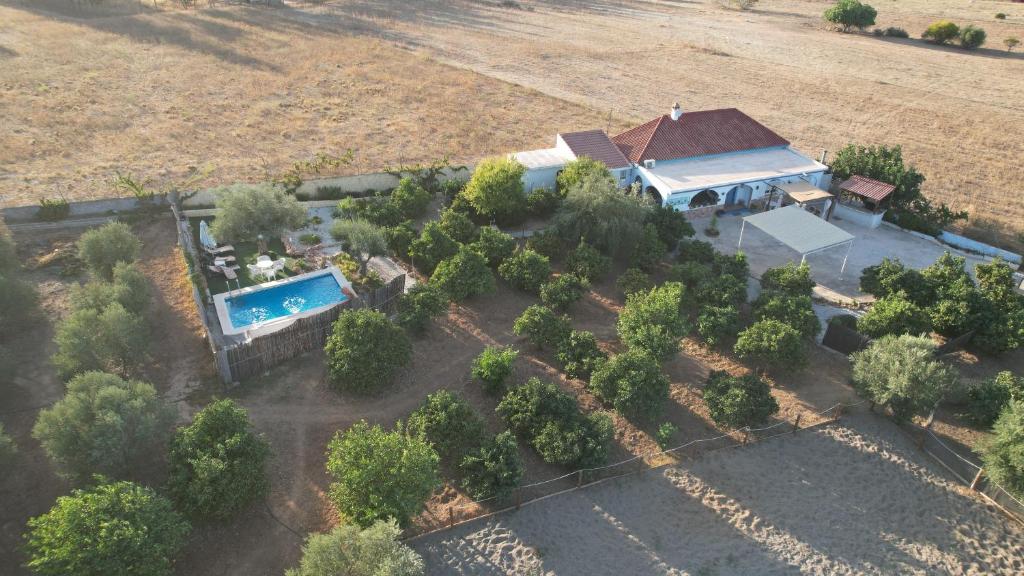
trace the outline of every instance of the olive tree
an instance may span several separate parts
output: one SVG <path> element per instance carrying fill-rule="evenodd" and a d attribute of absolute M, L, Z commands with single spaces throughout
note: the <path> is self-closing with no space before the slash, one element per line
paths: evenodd
<path fill-rule="evenodd" d="M 327 533 L 309 535 L 302 548 L 302 557 L 298 567 L 287 570 L 284 576 L 421 576 L 424 572 L 424 562 L 416 552 L 401 541 L 402 530 L 394 520 L 379 520 L 364 528 L 350 524 L 340 524 Z"/>
<path fill-rule="evenodd" d="M 651 209 L 637 197 L 623 193 L 611 177 L 600 174 L 586 174 L 578 183 L 566 189 L 566 198 L 554 218 L 556 228 L 563 239 L 572 245 L 584 239 L 608 255 L 629 256 L 640 238 L 644 223 Z"/>
<path fill-rule="evenodd" d="M 404 331 L 389 320 L 384 314 L 367 308 L 356 310 L 346 310 L 340 314 L 327 341 L 325 348 L 327 359 L 329 381 L 335 387 L 342 390 L 360 393 L 370 392 L 380 388 L 389 382 L 397 370 L 406 365 L 411 360 L 411 345 Z"/>
<path fill-rule="evenodd" d="M 392 518 L 404 526 L 415 515 L 421 511 L 427 499 L 440 484 L 438 469 L 439 456 L 427 440 L 404 434 L 400 430 L 386 431 L 378 425 L 372 426 L 361 420 L 346 431 L 337 433 L 328 445 L 326 469 L 333 481 L 329 489 L 329 498 L 343 516 L 362 527 L 368 527 L 376 520 Z"/>
<path fill-rule="evenodd" d="M 956 385 L 958 377 L 955 369 L 934 357 L 935 345 L 928 337 L 902 335 L 898 336 L 885 336 L 874 341 L 865 349 L 851 355 L 853 367 L 852 379 L 855 386 L 865 396 L 875 403 L 890 407 L 896 420 L 907 420 L 913 415 L 929 412 Z"/>
<path fill-rule="evenodd" d="M 148 345 L 148 330 L 143 318 L 126 310 L 120 303 L 114 302 L 101 311 L 89 309 L 75 310 L 58 326 L 55 339 L 58 349 L 52 360 L 62 378 L 68 378 L 80 373 L 90 371 L 102 371 L 111 372 L 127 377 L 135 373 L 145 358 Z"/>
<path fill-rule="evenodd" d="M 268 481 L 264 466 L 269 453 L 269 446 L 262 436 L 253 430 L 246 411 L 228 398 L 210 404 L 198 412 L 189 426 L 178 429 L 172 442 L 169 457 L 169 492 L 182 510 L 190 516 L 221 519 L 227 519 L 267 492 Z"/>
<path fill-rule="evenodd" d="M 73 288 L 70 295 L 70 301 L 74 310 L 91 309 L 100 312 L 113 303 L 118 303 L 131 313 L 141 316 L 146 310 L 150 301 L 149 283 L 145 276 L 135 265 L 124 262 L 120 262 L 114 266 L 111 280 L 107 281 L 95 278 L 88 282 Z"/>
<path fill-rule="evenodd" d="M 29 558 L 26 566 L 36 574 L 48 576 L 165 576 L 172 574 L 175 557 L 183 546 L 190 528 L 188 524 L 173 508 L 171 502 L 151 489 L 130 482 L 100 483 L 86 490 L 73 490 L 70 495 L 58 497 L 56 503 L 47 513 L 29 520 L 25 548 Z"/>
<path fill-rule="evenodd" d="M 132 231 L 129 225 L 121 222 L 111 222 L 98 228 L 89 230 L 82 234 L 77 243 L 78 256 L 88 270 L 96 277 L 103 280 L 111 280 L 115 265 L 122 262 L 131 263 L 137 259 L 142 246 L 141 242 Z"/>
<path fill-rule="evenodd" d="M 365 274 L 369 260 L 376 256 L 381 256 L 387 254 L 388 246 L 385 234 L 383 229 L 368 221 L 359 219 L 339 219 L 334 221 L 331 230 L 331 235 L 342 243 L 342 248 L 358 262 L 360 275 Z"/>
<path fill-rule="evenodd" d="M 211 225 L 211 232 L 221 242 L 254 241 L 261 235 L 267 238 L 278 237 L 288 230 L 303 227 L 307 217 L 307 210 L 293 196 L 286 194 L 283 188 L 270 184 L 245 184 L 239 183 L 215 189 L 217 214 Z"/>
<path fill-rule="evenodd" d="M 1024 401 L 1013 401 L 1006 405 L 994 425 L 991 438 L 980 445 L 982 462 L 989 477 L 1019 498 L 1024 498 L 1024 438 Z"/>
<path fill-rule="evenodd" d="M 844 33 L 851 28 L 856 28 L 862 30 L 867 27 L 874 25 L 877 12 L 874 8 L 857 0 L 836 0 L 838 1 L 824 12 L 824 19 L 840 27 Z"/>

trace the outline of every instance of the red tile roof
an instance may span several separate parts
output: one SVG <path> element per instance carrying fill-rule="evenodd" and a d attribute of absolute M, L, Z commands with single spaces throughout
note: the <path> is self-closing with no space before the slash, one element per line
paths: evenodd
<path fill-rule="evenodd" d="M 877 202 L 880 202 L 889 196 L 895 190 L 895 186 L 887 183 L 882 182 L 858 175 L 854 175 L 839 185 L 841 189 Z"/>
<path fill-rule="evenodd" d="M 610 169 L 626 168 L 630 165 L 629 161 L 620 150 L 602 130 L 590 130 L 578 132 L 558 134 L 577 157 L 584 156 L 602 162 Z"/>
<path fill-rule="evenodd" d="M 611 139 L 630 160 L 639 164 L 648 159 L 667 160 L 717 154 L 770 147 L 789 146 L 788 141 L 735 108 L 689 112 L 683 113 L 679 120 L 673 121 L 669 115 L 664 115 L 620 134 Z"/>

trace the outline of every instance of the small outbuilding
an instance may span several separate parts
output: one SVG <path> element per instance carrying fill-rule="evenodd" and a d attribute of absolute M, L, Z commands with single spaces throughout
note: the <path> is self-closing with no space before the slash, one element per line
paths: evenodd
<path fill-rule="evenodd" d="M 895 189 L 894 185 L 858 175 L 854 175 L 839 185 L 839 201 L 835 207 L 834 214 L 838 218 L 873 229 L 880 225 Z"/>

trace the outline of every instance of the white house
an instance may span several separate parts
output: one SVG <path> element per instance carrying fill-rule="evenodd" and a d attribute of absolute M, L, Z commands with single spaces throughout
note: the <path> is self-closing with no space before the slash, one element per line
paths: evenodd
<path fill-rule="evenodd" d="M 788 141 L 735 108 L 683 113 L 677 102 L 669 113 L 610 138 L 601 130 L 559 134 L 554 148 L 515 153 L 514 157 L 527 167 L 523 182 L 528 190 L 541 186 L 554 187 L 556 174 L 569 161 L 584 155 L 605 162 L 623 188 L 636 184 L 656 202 L 682 210 L 709 211 L 728 206 L 744 206 L 773 194 L 783 184 L 806 183 L 818 188 L 828 187 L 824 177 L 828 167 L 794 150 Z"/>

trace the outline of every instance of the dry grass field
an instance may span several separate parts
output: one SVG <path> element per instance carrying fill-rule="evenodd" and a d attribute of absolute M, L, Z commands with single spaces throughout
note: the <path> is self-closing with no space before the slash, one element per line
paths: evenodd
<path fill-rule="evenodd" d="M 817 156 L 822 148 L 834 151 L 849 142 L 903 144 L 906 156 L 928 177 L 924 190 L 930 197 L 971 212 L 977 225 L 988 221 L 1024 233 L 1024 203 L 1019 199 L 1017 166 L 1024 155 L 1024 104 L 1024 54 L 1005 52 L 1001 41 L 1008 36 L 1024 37 L 1024 5 L 1002 0 L 872 0 L 880 27 L 901 26 L 917 39 L 930 22 L 942 18 L 982 26 L 988 33 L 988 45 L 975 52 L 934 46 L 918 40 L 885 39 L 828 31 L 820 17 L 830 0 L 761 0 L 755 10 L 741 12 L 722 8 L 717 0 L 613 1 L 521 0 L 521 9 L 499 8 L 496 2 L 340 0 L 305 9 L 378 31 L 382 37 L 451 63 L 628 119 L 646 119 L 665 112 L 678 99 L 686 110 L 736 106 L 784 135 L 806 153 Z M 997 12 L 1007 13 L 1007 20 L 994 19 Z"/>
<path fill-rule="evenodd" d="M 447 154 L 460 161 L 525 146 L 547 144 L 555 131 L 586 128 L 605 121 L 601 113 L 492 78 L 437 63 L 425 55 L 387 44 L 359 25 L 317 25 L 286 9 L 230 7 L 190 11 L 140 12 L 137 4 L 127 4 L 128 15 L 111 15 L 115 6 L 60 13 L 45 10 L 68 2 L 0 2 L 0 135 L 0 206 L 37 203 L 43 197 L 83 199 L 116 195 L 109 184 L 116 171 L 129 171 L 159 186 L 184 178 L 191 168 L 213 171 L 204 184 L 261 179 L 319 151 L 340 152 L 351 147 L 357 152 L 349 172 L 378 170 L 389 164 L 433 160 Z"/>

